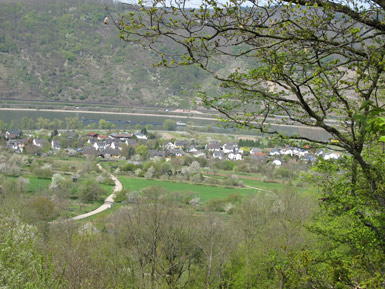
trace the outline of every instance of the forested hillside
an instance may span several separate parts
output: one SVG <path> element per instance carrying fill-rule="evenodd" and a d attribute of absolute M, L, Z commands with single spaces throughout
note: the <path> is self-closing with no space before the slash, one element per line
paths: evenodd
<path fill-rule="evenodd" d="M 17 99 L 111 103 L 189 107 L 193 104 L 193 89 L 198 83 L 208 89 L 209 85 L 206 75 L 195 67 L 171 70 L 154 68 L 152 64 L 158 62 L 159 58 L 148 49 L 144 49 L 137 44 L 127 43 L 119 39 L 119 32 L 109 18 L 108 25 L 102 23 L 107 14 L 104 3 L 100 1 L 84 0 L 53 1 L 49 0 L 28 0 L 23 1 L 1 1 L 0 18 L 0 99 Z M 119 13 L 128 8 L 121 4 L 109 2 L 107 5 L 112 13 Z"/>

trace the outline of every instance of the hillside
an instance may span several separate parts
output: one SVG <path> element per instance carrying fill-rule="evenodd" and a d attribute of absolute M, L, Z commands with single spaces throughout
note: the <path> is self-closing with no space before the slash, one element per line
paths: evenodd
<path fill-rule="evenodd" d="M 0 18 L 0 99 L 88 102 L 89 103 L 109 103 L 129 105 L 173 106 L 186 108 L 194 106 L 193 95 L 197 83 L 210 90 L 210 81 L 204 73 L 195 67 L 176 69 L 168 69 L 154 68 L 152 64 L 160 61 L 153 52 L 136 44 L 123 42 L 119 38 L 119 31 L 110 23 L 104 26 L 103 21 L 106 15 L 103 2 L 91 0 L 37 0 L 13 1 L 1 1 Z M 126 13 L 122 4 L 108 3 L 109 9 L 114 13 Z"/>

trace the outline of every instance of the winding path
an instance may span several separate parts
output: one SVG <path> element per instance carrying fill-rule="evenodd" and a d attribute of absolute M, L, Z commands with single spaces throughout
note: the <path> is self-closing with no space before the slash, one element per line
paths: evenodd
<path fill-rule="evenodd" d="M 92 211 L 81 215 L 76 216 L 70 219 L 71 220 L 78 220 L 90 217 L 106 210 L 112 207 L 113 202 L 114 204 L 114 199 L 116 195 L 116 193 L 120 192 L 122 189 L 122 185 L 120 181 L 114 176 L 110 174 L 111 179 L 114 181 L 115 185 L 113 192 L 113 193 L 106 198 L 103 205 Z M 100 164 L 96 164 L 101 171 L 106 172 L 106 171 Z"/>

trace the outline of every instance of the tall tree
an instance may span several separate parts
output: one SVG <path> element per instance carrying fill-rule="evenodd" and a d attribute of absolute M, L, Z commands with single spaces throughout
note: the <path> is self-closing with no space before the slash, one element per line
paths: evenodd
<path fill-rule="evenodd" d="M 333 182 L 323 182 L 323 212 L 331 218 L 354 228 L 340 236 L 338 242 L 349 247 L 363 265 L 369 258 L 366 280 L 373 280 L 379 275 L 384 275 L 384 259 L 375 257 L 385 254 L 385 201 L 383 153 L 379 148 L 379 121 L 384 114 L 385 27 L 385 5 L 383 1 L 375 0 L 360 1 L 314 0 L 229 1 L 203 0 L 199 8 L 189 8 L 189 1 L 165 2 L 150 0 L 130 7 L 134 10 L 115 22 L 123 40 L 145 43 L 161 56 L 158 66 L 174 67 L 186 65 L 195 65 L 208 72 L 221 84 L 223 94 L 219 97 L 203 92 L 201 98 L 204 104 L 221 112 L 226 120 L 239 126 L 258 130 L 288 139 L 299 139 L 326 146 L 329 140 L 306 134 L 283 135 L 270 124 L 289 124 L 314 129 L 321 129 L 336 141 L 333 147 L 347 153 L 347 157 L 331 166 L 321 164 L 320 169 L 323 173 L 334 172 Z M 227 74 L 219 69 L 221 60 L 235 58 L 240 65 Z M 345 284 L 353 285 L 364 281 L 353 274 L 347 274 Z M 332 239 L 339 230 L 337 225 L 322 232 Z M 176 47 L 166 50 L 164 43 L 171 41 Z M 370 245 L 364 245 L 369 235 Z"/>
<path fill-rule="evenodd" d="M 191 281 L 189 274 L 185 274 L 196 261 L 197 249 L 193 246 L 194 232 L 191 218 L 186 215 L 177 209 L 178 204 L 173 200 L 168 192 L 158 187 L 150 187 L 142 191 L 142 192 L 136 203 L 132 208 L 120 211 L 116 218 L 116 227 L 119 235 L 120 243 L 127 253 L 127 257 L 132 260 L 132 266 L 130 269 L 132 273 L 132 283 L 134 288 L 185 288 Z"/>

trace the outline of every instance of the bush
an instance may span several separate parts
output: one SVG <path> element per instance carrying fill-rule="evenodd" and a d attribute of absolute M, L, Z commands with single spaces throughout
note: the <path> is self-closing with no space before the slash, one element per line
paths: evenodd
<path fill-rule="evenodd" d="M 121 168 L 122 171 L 127 171 L 136 172 L 134 171 L 141 168 L 141 166 L 140 165 L 136 165 L 132 163 L 128 163 L 124 165 Z"/>
<path fill-rule="evenodd" d="M 2 179 L 0 188 L 1 188 L 0 192 L 3 194 L 19 194 L 26 193 L 28 189 L 29 180 L 22 177 L 19 177 L 17 180 L 13 179 Z"/>
<path fill-rule="evenodd" d="M 129 193 L 129 191 L 128 190 L 123 188 L 122 190 L 117 193 L 116 194 L 116 195 L 114 199 L 115 202 L 120 203 L 126 201 L 127 201 L 127 197 Z"/>
<path fill-rule="evenodd" d="M 26 216 L 27 216 L 29 220 L 38 221 L 49 221 L 55 218 L 56 212 L 55 204 L 52 201 L 45 197 L 40 197 L 35 198 L 30 201 L 28 205 L 28 209 L 26 211 Z"/>
<path fill-rule="evenodd" d="M 51 178 L 53 174 L 52 169 L 52 165 L 48 164 L 46 164 L 41 167 L 40 166 L 35 164 L 34 169 L 33 167 L 32 172 L 39 178 L 49 179 Z"/>
<path fill-rule="evenodd" d="M 225 200 L 221 199 L 210 199 L 206 204 L 206 208 L 211 211 L 221 212 L 225 212 L 225 207 L 227 203 Z"/>
<path fill-rule="evenodd" d="M 79 197 L 82 202 L 92 202 L 100 200 L 101 196 L 107 193 L 101 186 L 93 181 L 87 181 L 79 186 L 78 193 Z"/>
<path fill-rule="evenodd" d="M 230 160 L 227 160 L 223 161 L 219 161 L 215 163 L 215 167 L 222 170 L 234 170 L 232 169 L 236 166 L 236 162 Z"/>
<path fill-rule="evenodd" d="M 176 121 L 172 119 L 166 119 L 163 124 L 163 129 L 170 131 L 176 130 L 177 127 L 176 122 Z"/>
<path fill-rule="evenodd" d="M 238 176 L 234 175 L 232 175 L 231 178 L 227 178 L 223 180 L 223 184 L 226 186 L 238 186 L 240 181 L 239 180 Z"/>
<path fill-rule="evenodd" d="M 114 185 L 115 183 L 112 179 L 110 175 L 106 173 L 101 174 L 103 175 L 98 175 L 96 178 L 96 182 L 103 184 L 110 185 Z"/>
<path fill-rule="evenodd" d="M 208 177 L 204 179 L 207 184 L 216 185 L 218 185 L 220 182 L 218 179 L 210 177 Z"/>

